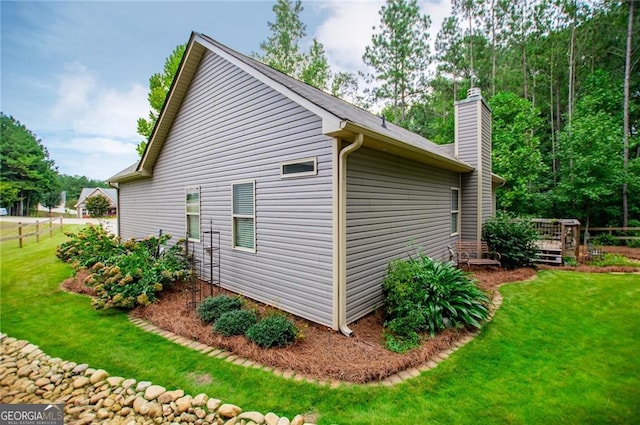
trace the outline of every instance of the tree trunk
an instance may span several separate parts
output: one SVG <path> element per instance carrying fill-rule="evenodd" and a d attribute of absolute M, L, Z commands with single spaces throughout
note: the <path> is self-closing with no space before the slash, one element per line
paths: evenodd
<path fill-rule="evenodd" d="M 625 64 L 624 89 L 624 110 L 623 147 L 623 178 L 624 178 L 622 190 L 623 226 L 628 228 L 628 207 L 627 178 L 629 154 L 629 135 L 630 131 L 629 114 L 630 81 L 631 67 L 632 40 L 634 13 L 634 0 L 629 1 L 629 10 Z"/>

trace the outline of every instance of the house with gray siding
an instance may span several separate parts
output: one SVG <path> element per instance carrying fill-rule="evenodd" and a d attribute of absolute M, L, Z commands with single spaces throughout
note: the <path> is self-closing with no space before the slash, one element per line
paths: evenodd
<path fill-rule="evenodd" d="M 390 260 L 407 257 L 418 249 L 437 260 L 448 260 L 448 247 L 460 239 L 480 239 L 481 223 L 494 213 L 493 192 L 502 180 L 491 173 L 491 119 L 489 109 L 478 90 L 472 89 L 468 98 L 456 104 L 456 141 L 442 147 L 365 111 L 292 78 L 235 51 L 202 34 L 192 33 L 184 56 L 141 161 L 109 179 L 118 190 L 119 234 L 124 238 L 141 238 L 162 231 L 178 238 L 186 237 L 199 256 L 204 230 L 220 231 L 220 286 L 349 335 L 349 324 L 383 305 L 382 283 Z"/>

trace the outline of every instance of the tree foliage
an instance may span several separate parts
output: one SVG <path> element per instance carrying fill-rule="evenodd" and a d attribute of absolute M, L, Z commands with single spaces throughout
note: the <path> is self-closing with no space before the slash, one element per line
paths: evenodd
<path fill-rule="evenodd" d="M 57 172 L 54 161 L 50 158 L 47 150 L 36 135 L 15 119 L 0 112 L 1 139 L 0 150 L 0 197 L 2 201 L 2 205 L 10 210 L 10 214 L 20 216 L 27 215 L 47 193 L 53 192 L 58 189 Z"/>
<path fill-rule="evenodd" d="M 165 61 L 164 67 L 162 73 L 154 73 L 149 80 L 149 88 L 148 99 L 151 109 L 147 118 L 139 118 L 137 122 L 137 132 L 145 139 L 137 145 L 137 151 L 140 156 L 143 154 L 156 122 L 164 104 L 165 100 L 178 69 L 186 48 L 186 44 L 182 44 L 177 46 Z"/>
<path fill-rule="evenodd" d="M 105 197 L 101 195 L 96 195 L 88 197 L 85 201 L 85 205 L 88 212 L 91 217 L 99 218 L 103 217 L 107 214 L 110 204 L 109 200 Z"/>
<path fill-rule="evenodd" d="M 382 101 L 388 107 L 395 123 L 403 123 L 406 119 L 406 114 L 409 106 L 426 85 L 426 76 L 427 68 L 430 62 L 430 50 L 428 42 L 429 35 L 428 30 L 431 23 L 430 18 L 426 15 L 421 14 L 416 0 L 389 0 L 380 10 L 380 23 L 371 40 L 371 45 L 366 47 L 363 57 L 364 63 L 371 67 L 375 72 L 369 77 L 376 83 L 372 93 L 373 102 Z"/>

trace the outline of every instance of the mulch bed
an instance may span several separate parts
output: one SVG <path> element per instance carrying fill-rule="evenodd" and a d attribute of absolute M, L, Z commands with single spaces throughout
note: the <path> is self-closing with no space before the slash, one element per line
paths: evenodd
<path fill-rule="evenodd" d="M 146 320 L 161 328 L 210 346 L 224 349 L 238 356 L 249 359 L 266 366 L 293 371 L 297 374 L 320 380 L 337 380 L 359 383 L 378 381 L 401 371 L 424 364 L 469 334 L 468 330 L 462 329 L 445 331 L 433 338 L 426 338 L 420 347 L 403 354 L 394 353 L 383 347 L 382 330 L 383 319 L 381 311 L 375 312 L 349 325 L 354 334 L 350 339 L 324 326 L 318 325 L 300 318 L 292 317 L 304 336 L 288 348 L 262 349 L 243 337 L 224 337 L 212 332 L 211 326 L 201 321 L 197 316 L 194 309 L 187 306 L 192 297 L 183 285 L 177 285 L 171 289 L 163 292 L 160 301 L 147 307 L 139 307 L 130 312 L 133 316 Z M 526 268 L 509 271 L 495 268 L 473 268 L 468 270 L 473 274 L 481 288 L 493 295 L 500 284 L 533 279 L 537 270 Z M 86 272 L 79 272 L 76 277 L 63 282 L 63 287 L 70 291 L 94 295 L 83 283 Z M 563 268 L 572 270 L 593 272 L 638 271 L 632 268 L 593 268 L 586 265 L 576 268 Z M 203 294 L 208 295 L 211 288 L 202 282 Z M 220 288 L 214 288 L 214 294 L 227 292 Z M 255 304 L 258 309 L 271 308 Z M 640 248 L 633 255 L 640 257 Z"/>

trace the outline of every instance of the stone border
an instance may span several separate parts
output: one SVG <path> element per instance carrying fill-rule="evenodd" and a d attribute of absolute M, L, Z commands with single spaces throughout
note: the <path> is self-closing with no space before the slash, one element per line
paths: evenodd
<path fill-rule="evenodd" d="M 211 425 L 306 425 L 304 416 L 298 415 L 291 421 L 285 417 L 279 417 L 271 412 L 264 414 L 254 411 L 244 412 L 240 407 L 226 403 L 202 393 L 193 397 L 178 389 L 169 391 L 150 382 L 111 376 L 104 370 L 91 368 L 86 364 L 79 364 L 52 357 L 44 353 L 41 349 L 25 340 L 19 340 L 0 332 L 0 404 L 55 404 L 64 403 L 65 423 L 85 424 L 102 423 L 113 425 L 160 424 Z"/>
<path fill-rule="evenodd" d="M 421 365 L 404 370 L 387 377 L 382 380 L 359 384 L 347 381 L 335 380 L 320 380 L 309 377 L 291 370 L 286 370 L 262 365 L 252 360 L 235 355 L 222 349 L 212 347 L 186 338 L 178 334 L 160 328 L 151 323 L 139 318 L 133 317 L 130 313 L 128 317 L 131 323 L 146 331 L 156 334 L 185 347 L 193 349 L 209 356 L 218 358 L 243 367 L 259 369 L 272 373 L 277 376 L 298 381 L 304 381 L 315 384 L 336 388 L 342 385 L 353 386 L 357 385 L 368 386 L 393 386 L 413 378 L 418 377 L 421 373 L 434 368 L 442 361 L 446 359 L 457 350 L 467 344 L 477 335 L 478 331 L 473 332 L 457 341 L 451 347 L 436 354 L 433 359 Z M 498 308 L 502 305 L 503 297 L 496 288 L 492 302 L 493 306 L 485 323 L 490 322 Z"/>

